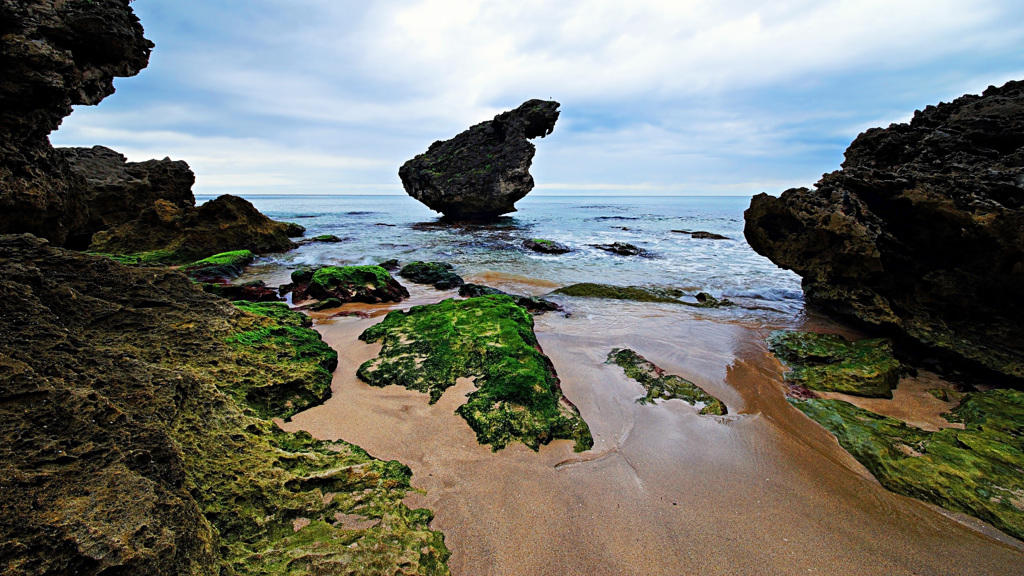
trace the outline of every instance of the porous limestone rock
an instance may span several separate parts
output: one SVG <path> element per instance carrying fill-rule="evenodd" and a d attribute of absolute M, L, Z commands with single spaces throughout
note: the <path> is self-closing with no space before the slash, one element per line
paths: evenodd
<path fill-rule="evenodd" d="M 532 190 L 535 183 L 529 171 L 536 148 L 527 140 L 551 134 L 559 115 L 559 103 L 534 99 L 526 102 L 514 110 L 497 115 L 493 119 L 476 125 L 447 141 L 435 141 L 426 152 L 406 162 L 398 172 L 407 193 L 433 210 L 455 219 L 488 219 L 515 211 L 514 203 Z"/>
<path fill-rule="evenodd" d="M 1024 254 L 1024 82 L 1015 81 L 916 112 L 911 122 L 865 131 L 848 147 L 842 169 L 823 176 L 814 189 L 794 188 L 776 198 L 763 194 L 754 197 L 746 214 L 745 235 L 751 247 L 774 262 L 801 275 L 807 302 L 894 337 L 904 352 L 948 357 L 973 370 L 981 367 L 1020 381 L 1024 376 Z"/>

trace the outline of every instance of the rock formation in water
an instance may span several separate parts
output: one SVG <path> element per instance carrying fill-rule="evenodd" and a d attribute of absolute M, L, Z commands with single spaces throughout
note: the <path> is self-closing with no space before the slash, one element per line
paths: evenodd
<path fill-rule="evenodd" d="M 990 87 L 980 96 L 970 95 L 916 112 L 911 122 L 863 132 L 848 149 L 841 170 L 825 175 L 813 189 L 789 189 L 777 198 L 762 194 L 754 197 L 746 214 L 745 236 L 752 247 L 781 266 L 801 274 L 807 302 L 894 336 L 903 349 L 943 356 L 1018 379 L 1024 378 L 1024 256 L 1024 82 L 1010 82 L 1000 88 Z"/>
<path fill-rule="evenodd" d="M 488 219 L 516 210 L 513 204 L 532 190 L 534 181 L 529 171 L 536 148 L 528 139 L 546 136 L 552 132 L 559 115 L 559 103 L 553 101 L 529 100 L 514 110 L 497 115 L 493 120 L 480 123 L 449 140 L 434 142 L 427 151 L 406 162 L 398 172 L 407 193 L 433 210 L 455 219 Z"/>
<path fill-rule="evenodd" d="M 114 92 L 113 77 L 134 76 L 146 66 L 153 44 L 143 36 L 143 28 L 126 0 L 65 1 L 49 0 L 31 2 L 0 0 L 0 103 L 0 210 L 0 233 L 29 232 L 61 245 L 71 236 L 84 236 L 92 219 L 85 180 L 73 172 L 65 157 L 50 145 L 48 137 L 71 112 L 73 105 L 94 105 Z"/>

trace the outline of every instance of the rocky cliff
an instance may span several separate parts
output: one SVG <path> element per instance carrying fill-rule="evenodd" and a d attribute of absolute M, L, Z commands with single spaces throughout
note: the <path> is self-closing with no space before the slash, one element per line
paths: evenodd
<path fill-rule="evenodd" d="M 745 236 L 752 247 L 781 266 L 801 274 L 808 303 L 895 336 L 904 349 L 960 361 L 976 368 L 983 367 L 1016 380 L 1024 378 L 1024 256 L 1024 82 L 1010 82 L 1000 88 L 990 87 L 981 96 L 970 95 L 916 112 L 911 122 L 863 132 L 847 150 L 842 169 L 826 175 L 812 188 L 788 189 L 778 198 L 762 194 L 754 197 L 746 214 Z"/>
<path fill-rule="evenodd" d="M 146 66 L 153 44 L 143 36 L 143 28 L 129 6 L 129 0 L 44 0 L 38 1 L 0 0 L 0 133 L 0 233 L 30 232 L 62 245 L 70 236 L 85 236 L 91 218 L 84 179 L 72 171 L 66 159 L 51 146 L 47 137 L 72 110 L 72 105 L 94 105 L 114 92 L 113 77 L 134 76 Z"/>
<path fill-rule="evenodd" d="M 455 219 L 487 219 L 515 211 L 514 203 L 532 190 L 534 181 L 529 171 L 536 148 L 527 140 L 551 134 L 559 115 L 558 103 L 553 101 L 529 100 L 514 110 L 497 115 L 493 120 L 480 123 L 449 140 L 434 142 L 427 151 L 406 162 L 398 172 L 407 193 L 433 210 Z"/>

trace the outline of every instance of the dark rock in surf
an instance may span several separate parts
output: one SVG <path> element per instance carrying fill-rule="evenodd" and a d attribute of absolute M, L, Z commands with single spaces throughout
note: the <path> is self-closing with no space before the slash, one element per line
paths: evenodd
<path fill-rule="evenodd" d="M 628 243 L 615 242 L 611 244 L 595 244 L 590 246 L 621 256 L 631 256 L 650 257 L 653 255 L 646 250 Z"/>
<path fill-rule="evenodd" d="M 435 141 L 426 152 L 406 162 L 398 172 L 407 193 L 433 210 L 455 219 L 490 219 L 516 210 L 513 204 L 532 190 L 534 181 L 529 171 L 536 148 L 527 140 L 551 134 L 559 115 L 558 103 L 553 101 L 529 100 L 514 110 L 499 114 L 492 120 L 481 123 L 447 141 Z"/>
<path fill-rule="evenodd" d="M 510 294 L 496 288 L 470 283 L 466 283 L 459 288 L 459 296 L 466 298 L 472 298 L 489 295 L 506 295 L 511 297 L 514 303 L 526 309 L 532 313 L 540 314 L 551 311 L 563 311 L 563 307 L 556 303 L 549 300 L 534 296 L 530 296 Z"/>
<path fill-rule="evenodd" d="M 748 244 L 780 266 L 800 273 L 808 302 L 844 318 L 854 320 L 893 336 L 904 352 L 939 355 L 971 367 L 982 367 L 1016 379 L 1024 379 L 1024 256 L 1024 82 L 1010 82 L 1000 88 L 990 87 L 980 96 L 970 95 L 917 112 L 910 123 L 865 131 L 849 147 L 841 170 L 823 176 L 814 189 L 790 188 L 777 198 L 763 194 L 754 197 L 745 215 Z"/>
<path fill-rule="evenodd" d="M 563 254 L 571 251 L 570 247 L 560 243 L 544 239 L 528 239 L 523 242 L 523 247 L 536 252 L 547 254 Z"/>
<path fill-rule="evenodd" d="M 440 262 L 421 262 L 417 261 L 408 264 L 400 269 L 399 274 L 410 281 L 419 284 L 429 284 L 440 290 L 446 290 L 461 287 L 465 281 L 453 271 L 452 265 Z"/>

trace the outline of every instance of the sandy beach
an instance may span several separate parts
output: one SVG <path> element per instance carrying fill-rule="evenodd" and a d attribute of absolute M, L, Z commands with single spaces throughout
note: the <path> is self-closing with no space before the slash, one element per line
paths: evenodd
<path fill-rule="evenodd" d="M 556 441 L 535 453 L 519 443 L 493 454 L 454 411 L 474 385 L 463 379 L 431 407 L 426 395 L 397 387 L 373 388 L 355 378 L 356 367 L 375 356 L 380 348 L 357 340 L 359 333 L 382 318 L 383 308 L 362 305 L 351 308 L 373 313 L 371 319 L 318 317 L 316 328 L 340 356 L 330 400 L 282 425 L 288 430 L 305 430 L 320 438 L 353 441 L 379 458 L 400 460 L 412 467 L 414 486 L 424 492 L 406 499 L 411 506 L 431 507 L 437 515 L 431 526 L 444 532 L 452 554 L 450 565 L 456 575 L 864 574 L 993 575 L 1021 574 L 1024 558 L 1022 544 L 980 524 L 885 490 L 825 431 L 785 402 L 780 366 L 762 343 L 771 327 L 740 322 L 727 314 L 697 312 L 677 306 L 577 300 L 571 317 L 551 313 L 535 318 L 538 339 L 557 369 L 565 395 L 577 406 L 593 432 L 596 446 L 589 452 L 573 454 L 571 441 Z M 643 388 L 605 360 L 610 348 L 628 346 L 666 370 L 691 380 L 728 404 L 727 417 L 700 416 L 690 405 L 676 399 L 649 406 L 635 403 Z M 923 391 L 933 383 L 910 380 L 896 393 L 910 420 L 934 429 L 944 404 Z M 451 294 L 419 287 L 402 307 L 439 300 Z M 806 323 L 821 329 L 826 321 L 811 317 Z M 885 411 L 884 401 L 875 401 L 872 410 Z"/>

